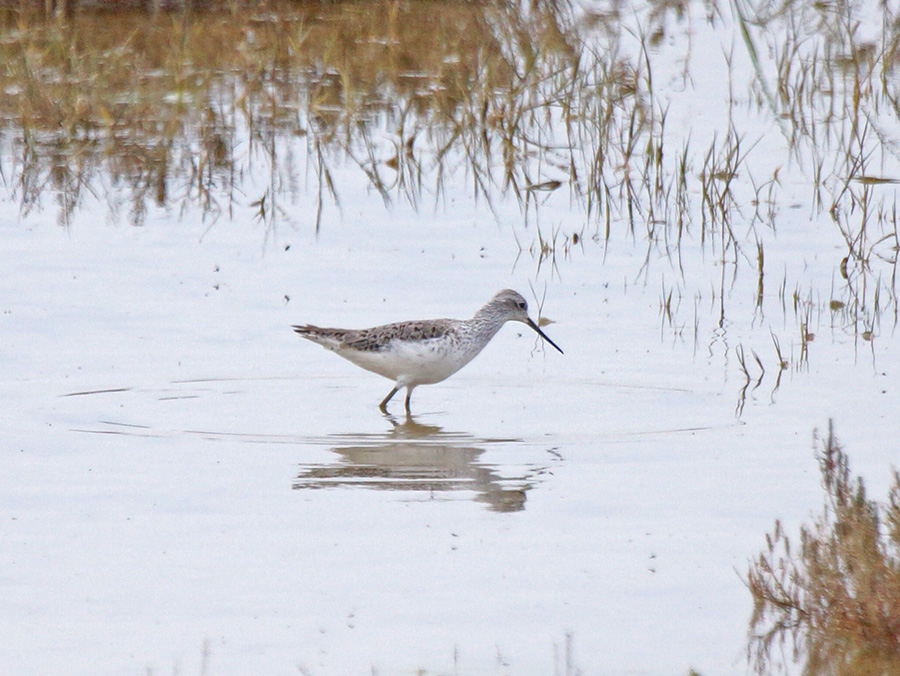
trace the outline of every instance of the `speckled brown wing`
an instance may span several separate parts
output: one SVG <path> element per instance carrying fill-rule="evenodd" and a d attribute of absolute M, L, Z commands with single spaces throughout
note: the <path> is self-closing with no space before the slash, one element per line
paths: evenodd
<path fill-rule="evenodd" d="M 379 351 L 387 348 L 393 340 L 417 342 L 442 337 L 454 331 L 453 323 L 447 319 L 404 322 L 391 324 L 360 330 L 347 330 L 341 338 L 341 347 L 362 351 Z"/>

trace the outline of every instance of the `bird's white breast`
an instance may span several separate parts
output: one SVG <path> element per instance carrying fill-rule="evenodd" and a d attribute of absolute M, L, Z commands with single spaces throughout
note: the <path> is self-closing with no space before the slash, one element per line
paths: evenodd
<path fill-rule="evenodd" d="M 458 343 L 442 337 L 418 341 L 407 341 L 394 339 L 386 349 L 361 351 L 350 349 L 336 349 L 337 353 L 357 365 L 363 368 L 405 385 L 417 385 L 437 383 L 447 378 L 468 363 L 478 353 L 465 349 L 461 349 Z"/>

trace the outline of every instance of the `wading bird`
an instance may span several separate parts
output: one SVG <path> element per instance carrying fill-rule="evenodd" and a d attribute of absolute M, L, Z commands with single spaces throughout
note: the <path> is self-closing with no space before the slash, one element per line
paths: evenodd
<path fill-rule="evenodd" d="M 357 365 L 394 381 L 395 385 L 378 407 L 387 414 L 387 404 L 401 388 L 406 388 L 405 409 L 410 414 L 410 397 L 416 386 L 438 383 L 455 373 L 477 356 L 507 321 L 517 321 L 528 325 L 559 352 L 564 352 L 529 318 L 526 300 L 516 291 L 507 289 L 499 292 L 469 320 L 443 319 L 411 321 L 395 323 L 358 330 L 318 327 L 313 325 L 293 326 L 294 331 L 303 337 L 321 345 Z"/>

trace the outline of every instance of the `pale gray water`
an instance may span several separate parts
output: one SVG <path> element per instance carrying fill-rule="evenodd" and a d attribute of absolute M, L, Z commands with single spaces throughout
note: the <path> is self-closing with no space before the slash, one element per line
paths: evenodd
<path fill-rule="evenodd" d="M 19 218 L 12 190 L 0 220 L 0 315 L 4 444 L 0 498 L 0 663 L 9 674 L 384 673 L 548 674 L 565 672 L 566 635 L 571 635 L 572 658 L 583 674 L 743 674 L 750 597 L 739 578 L 777 517 L 793 529 L 821 504 L 811 433 L 830 419 L 874 495 L 883 495 L 899 451 L 897 437 L 896 244 L 872 235 L 872 261 L 839 274 L 848 243 L 826 211 L 816 211 L 807 155 L 791 158 L 778 122 L 746 105 L 752 68 L 727 14 L 711 29 L 692 4 L 691 52 L 681 50 L 686 23 L 652 54 L 655 94 L 670 105 L 665 130 L 672 157 L 690 138 L 692 227 L 678 245 L 641 212 L 631 235 L 623 203 L 615 196 L 610 239 L 566 185 L 529 202 L 527 213 L 511 196 L 475 200 L 464 168 L 452 172 L 442 193 L 417 209 L 398 199 L 388 210 L 351 162 L 334 167 L 342 206 L 326 205 L 319 234 L 314 233 L 315 190 L 299 189 L 276 224 L 256 222 L 249 196 L 212 225 L 197 214 L 151 209 L 139 229 L 110 220 L 103 204 L 89 200 L 65 229 L 56 225 L 51 205 Z M 504 286 L 516 288 L 555 323 L 546 329 L 566 354 L 545 347 L 527 327 L 508 324 L 474 362 L 445 382 L 415 390 L 413 423 L 382 417 L 376 406 L 391 384 L 299 339 L 289 328 L 296 323 L 359 327 L 415 318 L 467 317 Z M 736 117 L 749 159 L 737 173 L 731 225 L 742 248 L 721 253 L 721 229 L 700 240 L 700 150 L 727 134 L 727 53 L 731 47 Z M 778 168 L 773 222 L 754 222 L 754 198 Z M 539 234 L 581 237 L 540 265 L 531 249 Z M 893 205 L 897 189 L 890 183 L 870 186 L 878 204 Z M 759 241 L 765 250 L 763 300 L 754 258 Z M 896 157 L 886 151 L 878 172 L 897 178 Z M 563 180 L 566 172 L 542 164 L 538 178 Z M 891 116 L 879 118 L 893 143 L 900 130 Z M 773 335 L 789 364 L 780 376 Z M 290 147 L 302 159 L 304 139 Z M 851 226 L 859 211 L 842 210 Z"/>

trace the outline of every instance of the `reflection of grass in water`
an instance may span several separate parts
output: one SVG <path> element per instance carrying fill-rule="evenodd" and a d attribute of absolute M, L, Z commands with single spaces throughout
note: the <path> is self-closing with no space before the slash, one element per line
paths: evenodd
<path fill-rule="evenodd" d="M 900 99 L 900 27 L 896 8 L 859 2 L 811 3 L 792 1 L 785 3 L 760 3 L 755 7 L 752 19 L 739 10 L 740 24 L 758 74 L 752 86 L 759 92 L 759 106 L 769 108 L 782 122 L 782 130 L 798 160 L 812 166 L 815 208 L 830 212 L 847 241 L 849 257 L 867 261 L 872 248 L 889 237 L 897 244 L 895 204 L 876 204 L 873 186 L 892 183 L 900 177 L 879 175 L 886 165 L 895 166 L 900 157 L 900 141 L 896 133 L 896 113 Z M 774 69 L 774 85 L 766 83 L 753 34 L 767 46 Z M 871 35 L 872 22 L 868 20 L 872 11 L 884 18 L 877 36 Z M 744 3 L 734 0 L 735 7 L 740 9 Z M 896 260 L 896 249 L 889 257 Z"/>
<path fill-rule="evenodd" d="M 581 676 L 583 672 L 577 665 L 575 660 L 574 637 L 573 632 L 566 632 L 563 644 L 552 643 L 552 654 L 553 676 Z M 209 639 L 204 639 L 200 659 L 199 676 L 206 676 L 210 671 L 213 655 Z M 305 666 L 302 661 L 296 665 L 297 671 L 303 676 L 316 676 L 318 672 Z M 442 675 L 449 673 L 443 670 L 433 671 L 420 667 L 414 672 L 417 676 Z M 459 673 L 459 645 L 453 648 L 453 666 L 452 673 Z M 507 667 L 506 673 L 515 673 L 508 670 L 509 664 L 498 647 L 496 659 L 497 663 Z M 147 676 L 154 676 L 155 673 L 149 665 L 146 669 Z M 690 668 L 686 676 L 701 676 Z M 374 674 L 380 673 L 373 664 L 370 671 Z"/>
<path fill-rule="evenodd" d="M 767 547 L 751 564 L 746 581 L 754 600 L 749 652 L 758 673 L 770 673 L 783 658 L 781 647 L 790 644 L 794 661 L 802 661 L 806 676 L 843 676 L 900 674 L 900 475 L 896 471 L 886 506 L 867 498 L 863 480 L 850 474 L 848 457 L 839 444 L 829 423 L 828 436 L 820 441 L 817 453 L 826 498 L 823 513 L 800 531 L 799 546 L 786 535 L 777 521 L 774 532 L 766 537 Z"/>
<path fill-rule="evenodd" d="M 542 82 L 565 70 L 562 60 L 576 57 L 563 26 L 564 3 L 538 2 L 526 16 L 515 3 L 499 0 L 479 6 L 460 3 L 390 4 L 373 12 L 358 4 L 273 6 L 264 12 L 252 6 L 227 11 L 165 15 L 79 13 L 63 24 L 9 11 L 3 15 L 7 38 L 0 42 L 0 55 L 9 67 L 0 77 L 0 84 L 12 96 L 4 97 L 0 114 L 21 126 L 20 200 L 32 205 L 46 186 L 63 193 L 62 214 L 67 218 L 88 188 L 96 184 L 98 166 L 132 189 L 132 217 L 141 219 L 145 199 L 196 205 L 213 214 L 224 208 L 242 177 L 233 149 L 239 127 L 248 129 L 250 162 L 267 164 L 274 175 L 291 138 L 306 137 L 321 192 L 337 196 L 331 173 L 333 163 L 356 165 L 387 202 L 391 192 L 417 202 L 425 168 L 420 146 L 430 145 L 439 165 L 437 190 L 454 152 L 462 148 L 476 192 L 490 198 L 498 188 L 520 191 L 536 183 L 520 168 L 524 157 L 547 150 L 541 135 Z M 292 189 L 274 181 L 260 205 L 277 215 L 277 198 Z M 395 130 L 392 152 L 378 146 L 371 135 L 376 128 Z M 494 178 L 494 156 L 502 158 L 502 177 Z M 303 172 L 288 166 L 290 176 Z"/>
<path fill-rule="evenodd" d="M 719 133 L 700 141 L 688 135 L 672 149 L 671 119 L 684 124 L 657 83 L 658 58 L 684 54 L 683 83 L 691 82 L 689 4 L 657 1 L 638 11 L 578 14 L 565 0 L 540 0 L 525 10 L 514 0 L 494 0 L 479 4 L 448 2 L 379 4 L 375 13 L 359 2 L 319 5 L 232 3 L 216 11 L 165 14 L 76 12 L 66 21 L 48 21 L 22 11 L 0 10 L 0 92 L 0 173 L 25 212 L 53 196 L 63 223 L 93 195 L 139 224 L 153 203 L 180 210 L 196 208 L 214 219 L 239 203 L 253 206 L 270 229 L 283 219 L 322 226 L 332 204 L 340 205 L 347 173 L 355 173 L 385 204 L 443 202 L 449 187 L 461 187 L 491 209 L 502 196 L 517 201 L 527 224 L 538 223 L 538 209 L 566 201 L 583 215 L 583 221 L 561 229 L 556 218 L 517 241 L 536 261 L 538 272 L 557 273 L 559 261 L 587 239 L 602 246 L 616 233 L 647 246 L 641 277 L 655 261 L 667 261 L 684 278 L 684 242 L 699 242 L 723 272 L 714 292 L 721 303 L 748 264 L 757 271 L 756 317 L 763 318 L 763 249 L 783 207 L 781 167 L 808 173 L 812 212 L 829 215 L 846 243 L 844 283 L 829 294 L 847 306 L 845 326 L 876 337 L 881 314 L 898 316 L 894 280 L 878 276 L 876 266 L 897 261 L 897 211 L 884 161 L 900 154 L 889 120 L 900 104 L 897 72 L 900 23 L 886 20 L 877 41 L 860 37 L 858 9 L 848 3 L 736 4 L 739 30 L 757 76 L 747 85 L 729 80 L 729 115 Z M 746 95 L 749 88 L 751 102 L 777 121 L 791 156 L 756 181 L 759 152 L 737 107 Z M 681 288 L 663 289 L 669 325 L 686 326 L 672 311 Z M 661 53 L 662 35 L 689 17 L 675 44 Z"/>
<path fill-rule="evenodd" d="M 455 3 L 391 4 L 372 13 L 356 3 L 308 7 L 285 4 L 265 13 L 246 8 L 220 12 L 166 15 L 77 13 L 64 23 L 10 11 L 3 15 L 8 35 L 0 43 L 0 57 L 11 66 L 0 77 L 0 84 L 10 95 L 0 102 L 0 114 L 20 127 L 7 126 L 5 144 L 17 159 L 14 174 L 19 199 L 26 211 L 48 186 L 60 194 L 60 212 L 65 222 L 88 193 L 112 195 L 99 173 L 109 173 L 112 186 L 130 191 L 131 219 L 140 222 L 149 203 L 199 207 L 212 216 L 226 210 L 255 165 L 267 166 L 272 182 L 254 203 L 265 218 L 280 216 L 280 198 L 295 193 L 302 168 L 290 165 L 291 145 L 297 137 L 306 138 L 308 159 L 318 184 L 318 225 L 324 199 L 339 199 L 333 168 L 354 165 L 387 204 L 397 198 L 418 204 L 425 189 L 440 201 L 448 178 L 463 172 L 473 194 L 491 205 L 498 195 L 514 195 L 526 213 L 537 209 L 545 194 L 568 183 L 590 214 L 609 217 L 616 197 L 625 195 L 631 214 L 645 210 L 638 202 L 650 193 L 649 167 L 641 167 L 644 136 L 663 128 L 642 90 L 641 66 L 617 52 L 619 17 L 593 17 L 593 30 L 611 23 L 604 47 L 582 45 L 581 29 L 566 2 L 549 0 L 533 3 L 527 11 L 511 0 L 497 0 L 479 5 Z M 234 149 L 249 134 L 250 147 L 243 158 Z M 661 26 L 668 12 L 657 7 L 650 19 Z M 661 162 L 654 163 L 657 191 L 662 188 Z M 662 159 L 662 143 L 656 140 L 654 156 Z"/>

